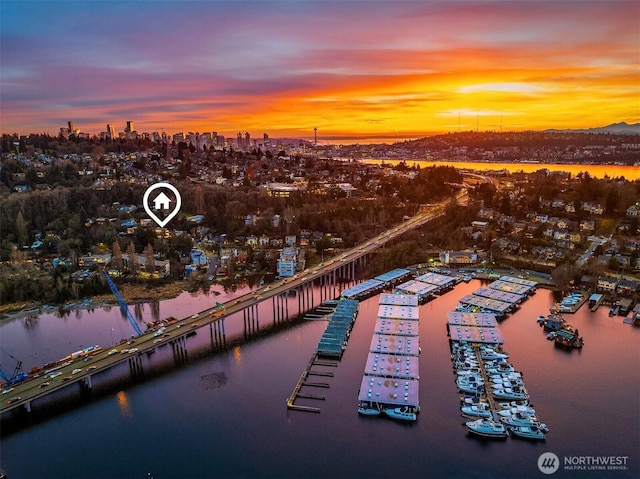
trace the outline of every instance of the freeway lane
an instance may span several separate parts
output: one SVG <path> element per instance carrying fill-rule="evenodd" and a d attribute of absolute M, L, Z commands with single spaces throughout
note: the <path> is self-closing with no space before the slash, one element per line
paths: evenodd
<path fill-rule="evenodd" d="M 147 352 L 153 351 L 156 347 L 173 341 L 187 334 L 263 301 L 301 286 L 367 255 L 386 243 L 394 240 L 403 234 L 443 215 L 447 201 L 433 205 L 391 229 L 363 243 L 302 272 L 253 291 L 225 303 L 223 314 L 215 306 L 165 327 L 164 331 L 157 337 L 152 329 L 137 337 L 132 339 L 131 344 L 126 343 L 111 347 L 91 356 L 86 361 L 80 357 L 55 371 L 61 373 L 52 378 L 49 374 L 27 380 L 3 391 L 0 401 L 0 414 L 25 405 L 54 391 L 89 378 L 93 375 Z M 457 196 L 459 200 L 464 193 Z"/>

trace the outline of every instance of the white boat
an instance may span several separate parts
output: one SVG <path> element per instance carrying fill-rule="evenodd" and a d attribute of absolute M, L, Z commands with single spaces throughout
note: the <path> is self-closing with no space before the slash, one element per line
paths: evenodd
<path fill-rule="evenodd" d="M 517 407 L 505 408 L 501 409 L 503 410 L 498 411 L 498 415 L 503 417 L 507 417 L 515 415 L 519 413 L 524 414 L 535 417 L 536 413 L 535 409 L 529 406 L 515 406 Z"/>
<path fill-rule="evenodd" d="M 506 438 L 509 433 L 504 425 L 489 419 L 480 419 L 473 421 L 469 421 L 465 423 L 466 426 L 471 433 L 484 437 L 499 438 Z"/>
<path fill-rule="evenodd" d="M 381 414 L 381 410 L 371 407 L 365 407 L 362 406 L 358 407 L 358 413 L 362 415 L 372 416 L 376 416 Z"/>
<path fill-rule="evenodd" d="M 382 406 L 378 403 L 374 401 L 368 402 L 370 401 L 360 401 L 358 408 L 358 413 L 362 415 L 375 416 L 382 414 Z"/>
<path fill-rule="evenodd" d="M 485 418 L 491 417 L 491 411 L 489 407 L 488 403 L 477 403 L 477 404 L 465 406 L 461 407 L 461 413 L 465 416 Z"/>
<path fill-rule="evenodd" d="M 545 431 L 540 427 L 536 425 L 531 426 L 515 426 L 510 428 L 511 433 L 516 436 L 529 439 L 540 440 L 545 440 Z"/>
<path fill-rule="evenodd" d="M 486 361 L 487 360 L 505 359 L 509 357 L 509 355 L 505 353 L 500 353 L 490 348 L 487 348 L 482 351 L 481 352 L 481 358 Z"/>
<path fill-rule="evenodd" d="M 496 400 L 505 400 L 509 401 L 516 400 L 525 400 L 529 398 L 526 392 L 518 389 L 510 388 L 502 388 L 504 389 L 495 388 L 493 391 L 493 395 Z"/>
<path fill-rule="evenodd" d="M 405 407 L 394 408 L 390 408 L 384 409 L 384 413 L 391 418 L 400 420 L 409 421 L 416 421 L 417 417 L 416 413 L 409 408 L 405 406 Z"/>
<path fill-rule="evenodd" d="M 505 415 L 500 415 L 500 421 L 507 426 L 511 427 L 520 426 L 538 426 L 539 422 L 536 416 L 526 413 L 516 413 L 503 416 Z"/>
<path fill-rule="evenodd" d="M 458 377 L 456 380 L 456 384 L 459 390 L 463 392 L 473 394 L 477 394 L 483 390 L 484 384 L 481 378 L 473 375 L 468 376 Z"/>

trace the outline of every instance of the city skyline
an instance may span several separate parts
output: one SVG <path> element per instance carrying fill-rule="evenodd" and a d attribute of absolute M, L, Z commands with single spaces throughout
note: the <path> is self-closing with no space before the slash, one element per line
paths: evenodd
<path fill-rule="evenodd" d="M 187 2 L 16 2 L 11 0 L 0 3 L 1 41 L 0 109 L 2 133 L 57 132 L 71 120 L 83 133 L 100 134 L 112 123 L 119 132 L 128 121 L 133 121 L 139 132 L 216 131 L 232 137 L 238 132 L 309 138 L 337 137 L 407 137 L 461 130 L 521 130 L 555 128 L 587 128 L 623 121 L 634 123 L 640 121 L 638 69 L 640 65 L 639 3 L 630 1 L 540 2 Z"/>

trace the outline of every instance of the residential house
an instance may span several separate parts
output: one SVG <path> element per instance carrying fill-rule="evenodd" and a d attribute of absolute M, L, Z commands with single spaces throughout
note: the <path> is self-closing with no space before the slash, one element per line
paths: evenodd
<path fill-rule="evenodd" d="M 580 231 L 594 231 L 595 229 L 595 224 L 594 220 L 589 219 L 585 219 L 580 222 L 579 227 Z"/>
<path fill-rule="evenodd" d="M 259 246 L 262 247 L 268 247 L 270 242 L 270 238 L 266 235 L 265 236 L 264 234 L 259 237 Z"/>
<path fill-rule="evenodd" d="M 286 245 L 291 247 L 296 245 L 296 235 L 287 235 L 284 241 Z"/>
<path fill-rule="evenodd" d="M 602 292 L 614 292 L 618 283 L 618 278 L 612 277 L 602 277 L 597 280 L 596 286 L 596 290 Z"/>
<path fill-rule="evenodd" d="M 627 208 L 626 212 L 626 216 L 631 217 L 640 217 L 640 203 L 637 203 Z"/>

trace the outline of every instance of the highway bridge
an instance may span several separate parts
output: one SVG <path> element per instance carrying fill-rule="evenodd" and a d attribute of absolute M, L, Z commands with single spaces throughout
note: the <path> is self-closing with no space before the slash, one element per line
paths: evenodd
<path fill-rule="evenodd" d="M 285 278 L 234 299 L 220 306 L 215 306 L 169 325 L 160 330 L 149 330 L 125 343 L 120 344 L 83 357 L 71 358 L 56 369 L 4 389 L 0 401 L 0 414 L 19 408 L 31 411 L 32 403 L 56 391 L 78 383 L 82 389 L 91 390 L 93 377 L 119 364 L 127 363 L 133 376 L 143 374 L 142 354 L 154 352 L 157 347 L 169 344 L 177 361 L 187 360 L 187 339 L 194 331 L 209 327 L 212 345 L 216 347 L 224 347 L 228 339 L 225 330 L 225 320 L 236 320 L 242 312 L 244 337 L 249 337 L 260 331 L 258 305 L 271 300 L 273 324 L 278 324 L 312 309 L 316 306 L 315 288 L 320 290 L 320 303 L 326 299 L 334 299 L 340 295 L 339 279 L 356 280 L 355 273 L 357 263 L 366 261 L 367 256 L 376 249 L 410 231 L 444 214 L 446 202 L 424 206 L 419 213 L 398 225 L 359 245 L 291 277 Z M 290 311 L 287 296 L 295 292 L 298 307 Z M 460 201 L 467 193 L 463 189 L 456 198 Z"/>

